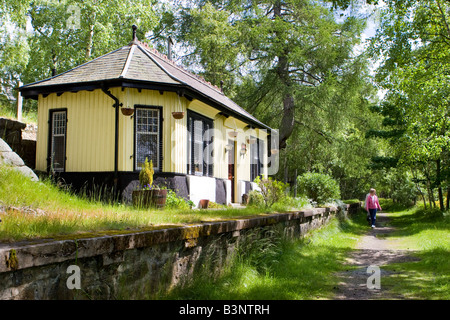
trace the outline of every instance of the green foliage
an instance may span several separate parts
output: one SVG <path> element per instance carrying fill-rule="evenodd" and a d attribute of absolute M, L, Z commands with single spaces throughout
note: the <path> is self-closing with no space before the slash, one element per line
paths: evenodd
<path fill-rule="evenodd" d="M 149 189 L 152 187 L 153 183 L 153 176 L 154 174 L 153 163 L 151 159 L 149 163 L 147 158 L 145 159 L 144 168 L 140 171 L 139 176 L 139 181 L 142 189 L 147 188 L 145 189 Z"/>
<path fill-rule="evenodd" d="M 263 234 L 252 233 L 237 243 L 237 254 L 230 259 L 228 264 L 212 279 L 210 268 L 199 268 L 192 282 L 183 287 L 177 286 L 166 295 L 151 296 L 151 298 L 161 299 L 230 300 L 228 299 L 260 300 L 332 299 L 335 293 L 333 289 L 340 281 L 336 274 L 349 268 L 344 262 L 346 255 L 350 252 L 357 242 L 357 236 L 366 230 L 366 224 L 365 220 L 357 221 L 350 219 L 340 222 L 335 219 L 319 230 L 311 231 L 305 239 L 286 239 L 280 230 L 262 230 Z M 354 218 L 364 218 L 364 215 L 358 215 Z"/>
<path fill-rule="evenodd" d="M 168 189 L 167 192 L 166 204 L 165 205 L 167 209 L 190 209 L 191 207 L 189 203 L 183 198 L 178 196 L 174 190 Z"/>
<path fill-rule="evenodd" d="M 433 189 L 438 189 L 440 208 L 444 211 L 443 194 L 442 189 L 450 184 L 450 173 L 441 169 L 450 166 L 450 125 L 448 119 L 448 111 L 450 91 L 450 81 L 448 75 L 450 56 L 448 13 L 450 8 L 449 1 L 430 1 L 409 0 L 407 1 L 388 1 L 380 15 L 380 27 L 371 42 L 370 53 L 373 58 L 379 59 L 380 63 L 375 78 L 379 86 L 387 92 L 383 102 L 374 110 L 384 116 L 384 130 L 374 131 L 371 135 L 386 139 L 392 148 L 390 156 L 399 160 L 397 166 L 409 168 L 414 174 L 416 183 L 427 189 L 430 204 L 434 202 Z"/>
<path fill-rule="evenodd" d="M 402 295 L 408 299 L 433 300 L 450 300 L 450 292 L 448 271 L 450 267 L 450 216 L 438 209 L 423 209 L 415 207 L 407 210 L 398 210 L 390 215 L 390 222 L 397 230 L 390 234 L 388 238 L 397 241 L 402 248 L 411 250 L 414 260 L 386 265 L 386 270 L 394 272 L 388 272 L 386 277 L 381 281 L 391 292 Z"/>
<path fill-rule="evenodd" d="M 248 206 L 260 207 L 264 207 L 265 206 L 265 202 L 264 197 L 260 192 L 256 190 L 253 190 L 249 192 L 249 195 Z"/>
<path fill-rule="evenodd" d="M 258 176 L 254 181 L 258 186 L 263 197 L 265 205 L 268 208 L 277 202 L 281 200 L 286 196 L 285 192 L 288 185 L 280 181 L 275 180 L 270 177 L 268 178 L 262 178 Z"/>
<path fill-rule="evenodd" d="M 273 127 L 278 127 L 283 141 L 291 136 L 293 130 L 300 130 L 304 136 L 320 134 L 322 138 L 330 139 L 336 126 L 343 126 L 341 119 L 350 112 L 365 106 L 366 100 L 373 92 L 366 77 L 368 71 L 366 58 L 354 56 L 354 48 L 360 41 L 360 33 L 364 30 L 365 20 L 352 16 L 337 21 L 336 17 L 330 9 L 318 2 L 301 0 L 287 1 L 260 1 L 256 4 L 245 1 L 228 0 L 226 1 L 200 1 L 196 4 L 188 3 L 174 7 L 172 14 L 174 18 L 170 19 L 166 29 L 175 35 L 178 42 L 186 43 L 186 47 L 191 48 L 185 58 L 186 66 L 203 74 L 207 80 L 217 85 L 223 80 L 226 93 L 235 99 L 237 103 Z M 319 119 L 320 125 L 308 123 Z"/>
<path fill-rule="evenodd" d="M 348 200 L 343 200 L 341 201 L 345 204 L 351 204 L 358 203 L 362 202 L 358 199 L 346 199 Z"/>
<path fill-rule="evenodd" d="M 317 173 L 306 173 L 302 175 L 297 177 L 298 189 L 300 193 L 304 194 L 311 199 L 319 204 L 323 204 L 329 201 L 335 200 L 340 198 L 340 192 L 338 183 L 331 177 L 329 175 Z"/>

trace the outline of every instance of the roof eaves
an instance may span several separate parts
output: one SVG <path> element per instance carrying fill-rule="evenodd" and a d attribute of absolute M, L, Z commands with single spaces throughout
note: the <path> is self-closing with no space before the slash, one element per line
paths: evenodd
<path fill-rule="evenodd" d="M 103 55 L 91 60 L 84 63 L 66 71 L 51 77 L 38 81 L 24 85 L 18 88 L 19 92 L 20 91 L 25 88 L 27 88 L 31 86 L 33 86 L 44 83 L 44 82 L 49 81 L 56 78 L 61 76 L 72 71 L 80 68 L 92 62 L 102 58 L 106 56 L 114 53 L 118 51 L 123 49 L 125 47 L 122 47 Z"/>

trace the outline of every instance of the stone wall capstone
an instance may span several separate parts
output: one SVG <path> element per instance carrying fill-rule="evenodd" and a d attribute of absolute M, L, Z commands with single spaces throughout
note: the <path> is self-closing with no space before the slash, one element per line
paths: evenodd
<path fill-rule="evenodd" d="M 151 298 L 156 292 L 164 292 L 176 286 L 182 286 L 192 280 L 199 271 L 205 271 L 213 277 L 220 274 L 220 270 L 225 268 L 232 258 L 240 244 L 244 241 L 254 242 L 274 234 L 291 238 L 301 237 L 311 230 L 324 225 L 334 218 L 356 212 L 361 207 L 359 203 L 337 208 L 319 208 L 247 218 L 208 222 L 194 225 L 174 226 L 145 231 L 102 236 L 93 238 L 82 238 L 54 241 L 47 239 L 14 243 L 0 243 L 0 300 L 5 299 L 142 299 Z M 68 271 L 70 266 L 78 266 L 80 273 L 80 290 L 71 288 L 67 284 L 71 275 Z"/>

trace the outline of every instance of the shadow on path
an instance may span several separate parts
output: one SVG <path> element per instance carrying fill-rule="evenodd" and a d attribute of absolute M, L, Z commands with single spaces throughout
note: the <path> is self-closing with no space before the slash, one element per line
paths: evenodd
<path fill-rule="evenodd" d="M 394 263 L 412 261 L 416 261 L 419 259 L 410 255 L 412 250 L 397 250 L 396 240 L 386 239 L 386 235 L 391 233 L 396 229 L 389 225 L 389 213 L 379 212 L 377 215 L 376 228 L 370 230 L 360 239 L 356 248 L 347 260 L 349 269 L 343 272 L 338 273 L 338 276 L 341 280 L 337 287 L 335 287 L 336 294 L 334 299 L 339 300 L 361 300 L 384 299 L 406 299 L 403 296 L 391 294 L 387 288 L 383 287 L 383 276 L 395 273 L 391 271 L 383 270 L 383 266 Z M 369 289 L 366 282 L 372 273 L 367 273 L 367 269 L 370 265 L 379 267 L 381 272 L 380 279 L 381 289 Z"/>

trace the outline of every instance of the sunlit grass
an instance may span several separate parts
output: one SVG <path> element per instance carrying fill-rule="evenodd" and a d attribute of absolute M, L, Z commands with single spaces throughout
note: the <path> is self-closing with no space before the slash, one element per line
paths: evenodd
<path fill-rule="evenodd" d="M 414 250 L 411 254 L 417 260 L 388 265 L 383 268 L 394 273 L 382 279 L 382 284 L 389 288 L 391 292 L 402 295 L 406 298 L 413 299 L 441 299 L 446 300 L 450 299 L 450 218 L 447 213 L 443 214 L 438 210 L 424 210 L 418 207 L 390 214 L 390 223 L 398 229 L 387 237 L 387 239 L 395 239 L 400 244 L 397 249 L 407 249 Z"/>
<path fill-rule="evenodd" d="M 3 105 L 0 102 L 0 117 L 15 120 L 17 119 L 17 111 L 13 108 L 11 106 L 7 106 Z M 36 124 L 37 122 L 37 112 L 35 111 L 28 111 L 24 110 L 22 114 L 22 122 Z"/>
<path fill-rule="evenodd" d="M 228 267 L 222 270 L 222 275 L 213 281 L 208 272 L 197 275 L 191 284 L 180 288 L 176 288 L 166 295 L 158 296 L 159 299 L 185 299 L 228 300 L 232 299 L 253 300 L 270 300 L 331 299 L 334 294 L 334 289 L 339 281 L 335 273 L 350 268 L 344 264 L 347 255 L 355 246 L 359 236 L 366 230 L 366 223 L 363 215 L 356 215 L 351 219 L 343 221 L 335 219 L 321 229 L 312 231 L 305 238 L 289 240 L 276 233 L 271 237 L 258 240 L 251 243 L 241 243 L 234 260 Z"/>
<path fill-rule="evenodd" d="M 135 230 L 141 230 L 163 225 L 176 225 L 198 223 L 202 221 L 211 221 L 236 218 L 236 217 L 262 215 L 271 211 L 257 208 L 208 210 L 175 209 L 153 210 L 136 209 L 131 206 L 112 201 L 106 203 L 89 197 L 76 195 L 68 190 L 63 190 L 48 180 L 33 182 L 19 173 L 4 166 L 0 166 L 0 206 L 8 209 L 6 213 L 0 213 L 0 241 L 13 241 L 37 238 L 59 237 L 72 234 L 91 236 L 96 233 L 101 233 L 107 231 L 118 231 L 131 232 Z M 29 212 L 21 212 L 12 208 L 30 208 Z"/>

